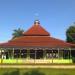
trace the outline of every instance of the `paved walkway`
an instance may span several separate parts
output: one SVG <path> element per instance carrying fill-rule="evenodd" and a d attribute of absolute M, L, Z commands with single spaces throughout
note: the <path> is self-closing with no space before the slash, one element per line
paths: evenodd
<path fill-rule="evenodd" d="M 0 68 L 54 68 L 59 69 L 57 68 L 64 69 L 75 69 L 75 65 L 0 65 Z"/>

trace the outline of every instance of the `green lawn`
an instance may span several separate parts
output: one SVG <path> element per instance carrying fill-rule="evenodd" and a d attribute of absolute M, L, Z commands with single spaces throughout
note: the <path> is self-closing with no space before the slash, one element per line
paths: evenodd
<path fill-rule="evenodd" d="M 9 64 L 15 63 L 19 64 L 21 63 L 25 64 L 23 63 L 34 63 L 34 59 L 29 60 L 23 59 L 4 59 L 3 58 L 2 63 L 11 63 Z M 53 59 L 53 63 L 72 63 L 72 59 Z M 44 60 L 42 59 L 38 59 L 40 60 L 35 60 L 36 63 L 52 63 L 52 59 L 48 59 Z M 0 62 L 1 64 L 1 60 L 0 58 Z"/>
<path fill-rule="evenodd" d="M 26 74 L 26 72 L 29 73 L 33 71 L 31 70 L 42 73 L 44 74 L 38 74 L 41 75 L 75 75 L 75 69 L 40 69 L 42 68 L 34 69 L 6 69 L 0 68 L 0 75 L 32 75 L 30 74 Z M 37 74 L 31 74 L 34 75 L 39 75 Z"/>

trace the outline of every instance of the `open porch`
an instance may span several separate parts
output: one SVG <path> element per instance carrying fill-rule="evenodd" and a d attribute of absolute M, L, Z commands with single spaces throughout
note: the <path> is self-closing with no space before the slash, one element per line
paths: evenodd
<path fill-rule="evenodd" d="M 0 63 L 24 63 L 22 64 L 27 63 L 72 63 L 72 57 L 74 54 L 75 53 L 73 49 L 69 48 L 0 48 Z"/>

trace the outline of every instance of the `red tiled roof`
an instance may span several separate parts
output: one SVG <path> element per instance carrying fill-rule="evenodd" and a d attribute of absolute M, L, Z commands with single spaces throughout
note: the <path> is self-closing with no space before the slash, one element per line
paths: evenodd
<path fill-rule="evenodd" d="M 54 47 L 52 48 L 59 47 L 61 48 L 66 47 L 75 47 L 75 44 L 73 44 L 67 43 L 61 40 L 51 37 L 49 33 L 43 28 L 39 25 L 39 22 L 35 22 L 34 24 L 28 31 L 24 32 L 24 36 L 18 37 L 14 39 L 9 41 L 6 43 L 0 44 L 0 47 Z"/>
<path fill-rule="evenodd" d="M 50 36 L 50 34 L 38 23 L 39 24 L 34 23 L 34 24 L 30 29 L 23 33 L 23 34 L 29 36 L 27 35 L 32 36 Z"/>
<path fill-rule="evenodd" d="M 8 42 L 1 45 L 0 46 L 7 47 L 63 47 L 61 48 L 66 47 L 70 47 L 72 45 L 61 40 L 53 38 L 53 37 L 39 36 L 23 36 L 18 38 L 17 38 Z"/>

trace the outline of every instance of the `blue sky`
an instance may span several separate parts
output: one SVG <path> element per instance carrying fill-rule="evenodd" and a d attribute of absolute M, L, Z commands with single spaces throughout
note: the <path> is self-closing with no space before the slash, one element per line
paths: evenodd
<path fill-rule="evenodd" d="M 39 19 L 42 26 L 49 32 L 50 32 L 51 36 L 55 37 L 56 38 L 64 40 L 66 39 L 65 34 L 67 28 L 74 22 L 75 22 L 75 0 L 0 0 L 0 43 L 3 42 L 5 42 L 11 39 L 12 37 L 13 30 L 19 28 L 19 27 L 24 29 L 25 31 L 33 25 L 34 21 L 36 18 L 35 14 L 37 14 L 38 12 L 39 16 L 38 14 L 38 19 Z"/>

